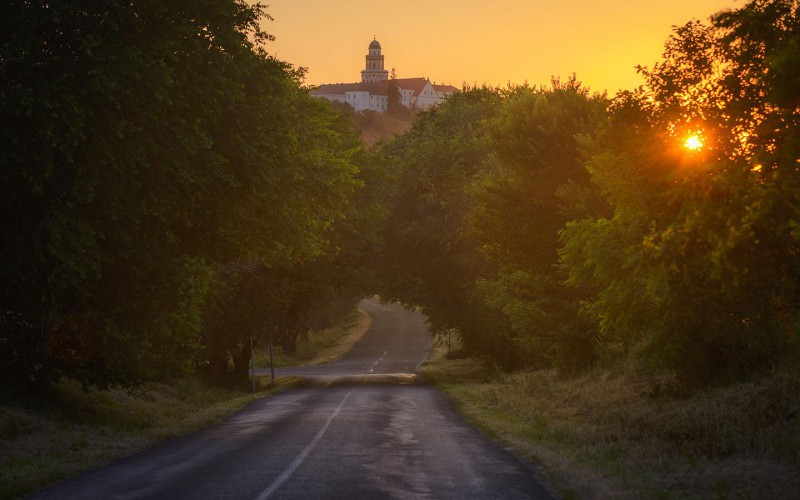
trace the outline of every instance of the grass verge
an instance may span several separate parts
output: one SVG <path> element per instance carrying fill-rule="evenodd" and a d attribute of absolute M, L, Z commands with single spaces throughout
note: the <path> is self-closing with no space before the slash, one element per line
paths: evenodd
<path fill-rule="evenodd" d="M 132 391 L 114 390 L 83 390 L 77 382 L 66 380 L 52 386 L 47 392 L 12 405 L 0 405 L 0 499 L 19 497 L 85 471 L 99 467 L 115 459 L 144 449 L 162 441 L 198 430 L 223 420 L 253 400 L 298 385 L 302 379 L 294 377 L 280 377 L 275 387 L 254 392 L 225 388 L 210 388 L 193 379 L 178 380 L 168 384 L 150 384 Z M 298 344 L 298 353 L 293 356 L 285 356 L 277 349 L 278 359 L 284 366 L 292 364 L 320 364 L 337 359 L 359 341 L 371 324 L 371 316 L 360 310 L 339 326 L 320 332 L 312 332 Z M 268 367 L 268 356 L 263 352 L 256 361 Z M 268 387 L 267 377 L 259 386 Z"/>
<path fill-rule="evenodd" d="M 446 359 L 441 347 L 423 367 L 423 374 L 452 398 L 468 420 L 517 453 L 545 467 L 556 488 L 567 498 L 798 498 L 800 494 L 800 373 L 796 370 L 781 370 L 758 380 L 686 395 L 674 392 L 671 378 L 597 372 L 570 379 L 550 370 L 499 375 L 488 372 L 478 361 L 467 359 Z"/>
<path fill-rule="evenodd" d="M 150 384 L 133 392 L 118 390 L 84 390 L 75 381 L 65 380 L 51 387 L 48 393 L 13 406 L 0 406 L 0 498 L 16 498 L 82 472 L 99 467 L 114 459 L 142 450 L 159 442 L 198 430 L 225 419 L 251 401 L 293 386 L 298 381 L 289 377 L 278 379 L 276 386 L 253 393 L 240 390 L 207 387 L 196 380 L 179 380 L 169 384 Z M 268 381 L 260 385 L 267 388 Z"/>
<path fill-rule="evenodd" d="M 365 311 L 358 309 L 348 318 L 340 324 L 330 328 L 318 331 L 310 331 L 307 337 L 299 338 L 297 344 L 297 352 L 292 355 L 285 354 L 280 346 L 274 346 L 275 367 L 281 367 L 288 366 L 322 364 L 336 360 L 350 350 L 363 336 L 370 327 L 372 319 Z M 269 368 L 270 363 L 269 354 L 265 349 L 256 350 L 255 366 L 259 368 Z"/>

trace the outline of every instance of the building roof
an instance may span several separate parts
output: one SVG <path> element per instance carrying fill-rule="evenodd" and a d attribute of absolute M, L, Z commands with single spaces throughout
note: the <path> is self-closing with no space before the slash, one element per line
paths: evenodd
<path fill-rule="evenodd" d="M 450 93 L 459 92 L 459 89 L 451 85 L 436 85 L 434 84 L 433 86 L 436 91 L 441 93 L 442 92 Z"/>
<path fill-rule="evenodd" d="M 370 49 L 381 49 L 381 46 L 379 42 L 375 39 L 370 43 L 369 48 Z"/>
<path fill-rule="evenodd" d="M 405 90 L 413 90 L 413 96 L 418 96 L 424 87 L 429 83 L 428 79 L 419 77 L 421 78 L 409 78 L 395 79 L 394 82 L 401 88 Z"/>
<path fill-rule="evenodd" d="M 376 82 L 362 83 L 353 83 L 323 84 L 310 91 L 310 95 L 342 95 L 347 92 L 362 91 L 368 92 L 372 95 L 388 95 L 390 82 L 394 82 L 400 88 L 404 90 L 412 90 L 412 96 L 418 96 L 424 87 L 430 82 L 425 78 L 403 78 L 405 79 L 385 80 Z M 456 91 L 455 87 L 438 85 L 434 87 L 446 87 L 451 88 Z"/>
<path fill-rule="evenodd" d="M 360 87 L 365 84 L 359 83 L 338 83 L 336 84 L 323 84 L 310 91 L 310 95 L 332 95 L 343 94 L 346 92 L 360 90 Z"/>

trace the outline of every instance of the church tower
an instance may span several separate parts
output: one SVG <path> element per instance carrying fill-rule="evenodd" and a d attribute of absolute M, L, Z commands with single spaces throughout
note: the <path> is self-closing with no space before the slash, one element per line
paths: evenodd
<path fill-rule="evenodd" d="M 361 71 L 362 78 L 362 82 L 366 83 L 380 81 L 388 79 L 388 71 L 384 69 L 384 57 L 381 53 L 381 44 L 375 39 L 370 43 L 366 57 L 366 68 Z"/>

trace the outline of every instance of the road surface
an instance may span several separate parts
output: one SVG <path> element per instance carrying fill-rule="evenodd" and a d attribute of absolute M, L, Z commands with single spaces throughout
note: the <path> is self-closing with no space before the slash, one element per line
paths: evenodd
<path fill-rule="evenodd" d="M 457 414 L 451 402 L 434 388 L 414 380 L 418 365 L 429 355 L 430 341 L 421 315 L 395 306 L 384 307 L 367 300 L 361 306 L 374 317 L 372 325 L 360 342 L 339 361 L 325 365 L 278 370 L 280 375 L 301 374 L 322 382 L 319 386 L 296 389 L 256 401 L 222 423 L 190 435 L 161 444 L 40 492 L 35 498 L 70 499 L 153 498 L 174 499 L 302 499 L 321 498 L 348 499 L 371 498 L 554 498 L 541 483 L 533 466 L 518 459 L 465 423 Z"/>
<path fill-rule="evenodd" d="M 374 300 L 363 300 L 359 306 L 372 316 L 372 323 L 368 332 L 352 349 L 338 360 L 324 365 L 317 365 L 277 368 L 275 376 L 299 375 L 309 379 L 321 381 L 367 381 L 372 380 L 413 382 L 422 362 L 430 356 L 431 342 L 422 314 L 407 311 L 400 305 L 382 306 Z M 269 375 L 269 369 L 262 369 L 257 372 L 262 375 Z"/>

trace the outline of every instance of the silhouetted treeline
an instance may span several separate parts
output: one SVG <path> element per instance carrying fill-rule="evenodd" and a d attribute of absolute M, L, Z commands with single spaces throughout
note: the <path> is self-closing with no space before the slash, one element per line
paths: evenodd
<path fill-rule="evenodd" d="M 756 1 L 735 11 L 716 14 L 710 26 L 695 21 L 677 28 L 666 43 L 662 61 L 641 70 L 646 85 L 610 98 L 592 94 L 573 78 L 545 88 L 471 89 L 449 99 L 441 107 L 420 115 L 409 132 L 384 146 L 381 154 L 399 178 L 386 229 L 387 295 L 422 307 L 437 332 L 458 331 L 465 350 L 505 367 L 554 367 L 568 371 L 594 366 L 624 364 L 674 370 L 686 384 L 733 379 L 796 356 L 800 326 L 800 15 L 797 1 Z M 694 152 L 683 145 L 693 135 L 704 144 Z"/>

